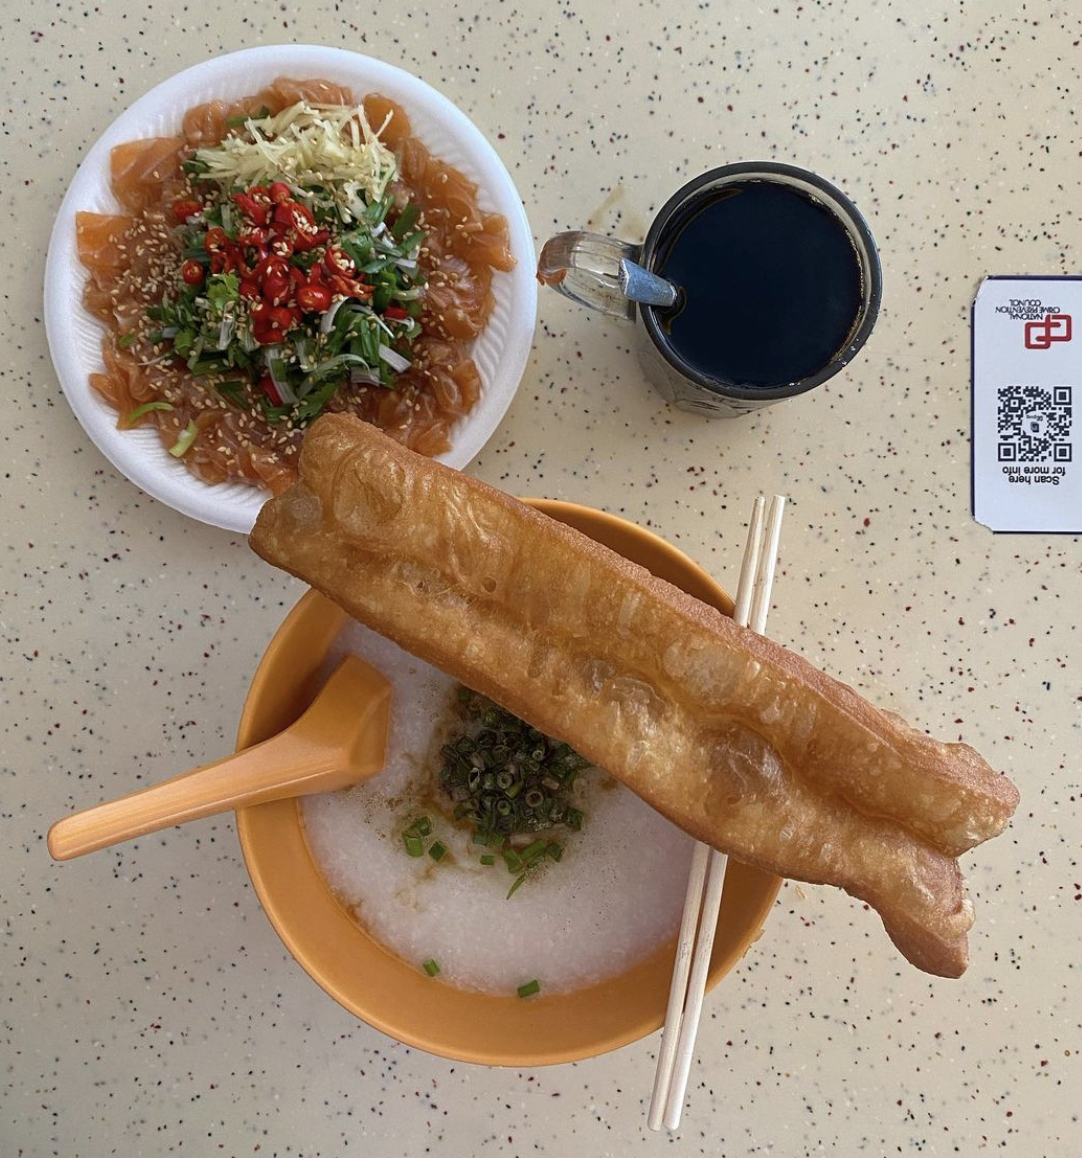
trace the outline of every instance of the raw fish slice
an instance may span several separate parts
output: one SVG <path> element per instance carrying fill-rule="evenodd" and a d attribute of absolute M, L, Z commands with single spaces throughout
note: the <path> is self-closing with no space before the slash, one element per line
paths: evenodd
<path fill-rule="evenodd" d="M 116 274 L 125 266 L 126 257 L 118 244 L 132 224 L 132 217 L 125 215 L 103 214 L 79 211 L 76 215 L 76 233 L 77 251 L 80 262 L 89 270 Z"/>
<path fill-rule="evenodd" d="M 268 112 L 275 111 L 257 94 L 234 102 L 212 101 L 188 110 L 185 114 L 183 122 L 183 133 L 186 143 L 193 148 L 205 147 L 219 144 L 232 127 L 229 122 L 241 117 L 254 116 L 266 108 Z"/>
<path fill-rule="evenodd" d="M 310 104 L 349 105 L 356 103 L 352 91 L 347 87 L 322 79 L 309 79 L 299 80 L 291 78 L 280 77 L 273 82 L 266 93 L 269 105 L 272 100 L 277 100 L 278 107 L 274 112 L 304 100 Z"/>
<path fill-rule="evenodd" d="M 396 102 L 380 94 L 368 94 L 363 101 L 366 118 L 373 129 L 379 131 L 386 121 L 381 133 L 381 138 L 389 148 L 396 151 L 411 134 L 412 128 L 408 115 Z"/>
<path fill-rule="evenodd" d="M 126 142 L 114 147 L 111 153 L 111 181 L 113 192 L 122 205 L 133 212 L 138 212 L 152 202 L 161 199 L 162 181 L 180 176 L 180 155 L 185 142 L 179 137 L 150 138 Z"/>

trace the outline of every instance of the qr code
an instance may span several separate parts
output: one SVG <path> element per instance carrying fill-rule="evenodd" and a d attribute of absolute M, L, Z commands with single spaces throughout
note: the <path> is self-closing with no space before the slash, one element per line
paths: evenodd
<path fill-rule="evenodd" d="M 1067 385 L 1044 387 L 1031 385 L 1009 384 L 998 389 L 997 419 L 998 439 L 998 461 L 1025 463 L 1066 463 L 1072 460 L 1071 430 L 1072 418 L 1072 387 Z"/>

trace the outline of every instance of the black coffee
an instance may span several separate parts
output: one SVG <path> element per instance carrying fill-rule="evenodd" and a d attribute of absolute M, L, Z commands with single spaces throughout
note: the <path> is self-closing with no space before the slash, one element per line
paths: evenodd
<path fill-rule="evenodd" d="M 846 228 L 826 207 L 795 189 L 767 181 L 748 181 L 693 200 L 682 216 L 677 214 L 659 245 L 653 269 L 682 290 L 677 308 L 657 315 L 676 353 L 691 367 L 707 377 L 727 384 L 776 388 L 808 377 L 828 364 L 849 338 L 862 304 L 862 279 L 859 258 Z"/>

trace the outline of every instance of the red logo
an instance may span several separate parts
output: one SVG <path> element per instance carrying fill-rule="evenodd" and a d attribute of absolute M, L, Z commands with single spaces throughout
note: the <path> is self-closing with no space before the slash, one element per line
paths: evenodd
<path fill-rule="evenodd" d="M 1072 339 L 1072 317 L 1066 314 L 1048 314 L 1043 319 L 1025 322 L 1024 346 L 1029 349 L 1048 349 L 1055 342 L 1066 342 Z"/>

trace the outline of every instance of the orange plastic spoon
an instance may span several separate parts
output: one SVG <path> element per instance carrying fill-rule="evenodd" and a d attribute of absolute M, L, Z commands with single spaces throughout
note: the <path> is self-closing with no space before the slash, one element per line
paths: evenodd
<path fill-rule="evenodd" d="M 102 804 L 57 821 L 48 832 L 48 849 L 55 860 L 66 860 L 183 822 L 243 807 L 316 792 L 332 791 L 365 780 L 380 771 L 384 764 L 392 686 L 376 669 L 352 655 L 337 668 L 306 712 L 283 732 L 251 748 L 111 802 Z"/>

